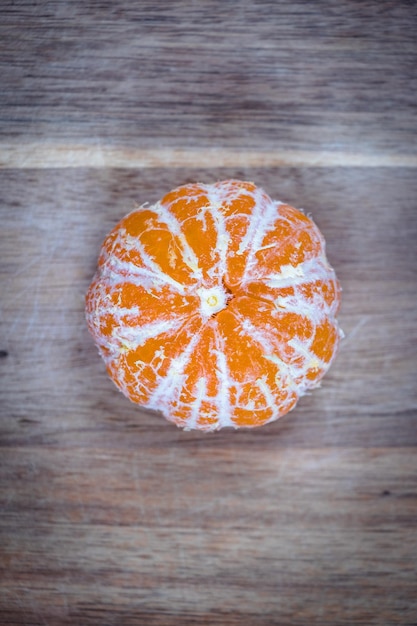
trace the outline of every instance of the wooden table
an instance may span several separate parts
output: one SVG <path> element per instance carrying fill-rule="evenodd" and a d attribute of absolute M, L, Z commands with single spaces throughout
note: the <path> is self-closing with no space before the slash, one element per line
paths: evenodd
<path fill-rule="evenodd" d="M 6 2 L 0 8 L 0 103 L 1 287 L 0 625 L 156 626 L 217 624 L 222 626 L 405 625 L 417 624 L 417 386 L 416 382 L 417 314 L 417 119 L 415 103 L 417 9 L 413 2 L 367 1 L 155 1 L 59 0 Z M 127 402 L 107 377 L 84 323 L 84 298 L 104 235 L 137 202 L 154 201 L 174 186 L 194 180 L 209 182 L 230 177 L 254 180 L 273 196 L 309 211 L 327 238 L 327 253 L 344 287 L 341 323 L 347 338 L 321 389 L 302 399 L 292 414 L 262 429 L 212 434 L 186 433 Z"/>

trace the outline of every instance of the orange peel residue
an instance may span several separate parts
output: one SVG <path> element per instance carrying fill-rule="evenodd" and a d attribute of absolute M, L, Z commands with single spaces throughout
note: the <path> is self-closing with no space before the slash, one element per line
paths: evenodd
<path fill-rule="evenodd" d="M 136 209 L 119 222 L 105 240 L 99 259 L 98 269 L 86 297 L 87 322 L 112 379 L 129 399 L 145 407 L 161 411 L 167 419 L 186 429 L 214 430 L 224 427 L 255 427 L 277 419 L 292 409 L 306 391 L 317 386 L 333 360 L 342 334 L 335 317 L 340 303 L 340 287 L 334 272 L 327 262 L 323 237 L 311 219 L 291 206 L 275 201 L 253 183 L 230 180 L 211 185 L 190 184 L 171 191 L 157 204 Z"/>

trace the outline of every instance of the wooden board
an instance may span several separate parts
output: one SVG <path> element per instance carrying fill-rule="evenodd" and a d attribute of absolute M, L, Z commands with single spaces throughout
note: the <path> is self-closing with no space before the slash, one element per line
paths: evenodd
<path fill-rule="evenodd" d="M 416 116 L 412 83 L 416 59 L 416 8 L 408 2 L 148 2 L 58 1 L 4 3 L 0 25 L 2 84 L 0 92 L 0 418 L 0 625 L 162 626 L 212 624 L 225 626 L 417 624 L 417 381 L 417 227 Z M 129 403 L 109 381 L 84 323 L 84 298 L 104 235 L 137 202 L 154 201 L 174 186 L 196 180 L 208 182 L 231 177 L 254 180 L 272 196 L 309 211 L 326 237 L 328 256 L 344 288 L 340 320 L 346 335 L 339 356 L 320 389 L 303 398 L 293 413 L 262 429 L 209 434 L 186 433 Z"/>

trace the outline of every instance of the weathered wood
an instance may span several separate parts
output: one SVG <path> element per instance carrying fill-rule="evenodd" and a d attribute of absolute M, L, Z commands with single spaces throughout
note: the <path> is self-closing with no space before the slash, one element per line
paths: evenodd
<path fill-rule="evenodd" d="M 322 0 L 313 6 L 304 0 L 266 1 L 262 2 L 211 0 L 199 3 L 182 0 L 160 0 L 153 2 L 78 0 L 48 0 L 41 3 L 17 2 L 2 2 L 0 29 L 2 72 L 0 138 L 53 139 L 129 145 L 142 148 L 219 146 L 246 149 L 320 149 L 357 151 L 359 147 L 371 155 L 379 151 L 414 153 L 416 138 L 415 87 L 417 10 L 414 1 L 374 1 Z"/>
<path fill-rule="evenodd" d="M 417 192 L 415 171 L 402 170 L 326 169 L 281 169 L 266 171 L 175 171 L 67 170 L 3 171 L 0 175 L 4 210 L 2 222 L 2 348 L 8 355 L 2 358 L 2 487 L 3 623 L 163 624 L 204 623 L 233 624 L 355 624 L 412 623 L 416 608 L 416 447 L 417 439 L 415 367 L 416 314 L 415 303 L 416 211 L 410 200 Z M 250 432 L 185 433 L 130 404 L 111 384 L 84 325 L 83 297 L 94 269 L 101 238 L 135 201 L 156 200 L 165 190 L 188 179 L 214 180 L 223 175 L 255 179 L 274 195 L 309 209 L 327 237 L 328 254 L 345 288 L 341 320 L 347 335 L 338 358 L 320 389 L 302 399 L 294 412 L 275 424 Z"/>
<path fill-rule="evenodd" d="M 0 170 L 0 625 L 163 626 L 217 624 L 222 626 L 411 625 L 417 622 L 417 382 L 417 205 L 417 168 L 397 166 L 415 162 L 416 113 L 411 79 L 415 70 L 415 5 L 408 2 L 134 2 L 79 2 L 5 3 L 0 21 L 0 58 L 5 64 L 0 92 L 0 164 L 7 146 L 14 146 L 12 168 Z M 326 237 L 328 256 L 344 288 L 340 319 L 347 336 L 322 388 L 301 399 L 293 413 L 262 429 L 209 434 L 186 433 L 129 403 L 110 382 L 85 326 L 83 305 L 103 237 L 135 203 L 152 202 L 173 187 L 192 180 L 210 182 L 229 177 L 254 180 L 272 196 L 309 211 Z M 138 167 L 109 167 L 119 162 L 92 160 L 90 169 L 65 162 L 73 145 L 81 146 L 85 166 L 90 145 L 95 156 L 116 146 L 123 160 L 134 149 Z M 38 156 L 49 147 L 64 156 L 57 169 Z M 216 167 L 203 151 L 211 147 L 223 155 L 223 167 Z M 340 159 L 333 168 L 326 158 L 333 149 Z M 28 165 L 27 145 L 39 148 Z M 247 147 L 252 158 L 232 160 Z M 171 158 L 177 148 L 183 156 L 179 164 Z M 285 159 L 273 161 L 276 146 Z"/>

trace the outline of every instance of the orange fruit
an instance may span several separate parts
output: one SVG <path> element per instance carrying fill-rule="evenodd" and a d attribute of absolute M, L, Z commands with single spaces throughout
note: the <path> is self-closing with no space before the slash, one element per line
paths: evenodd
<path fill-rule="evenodd" d="M 167 419 L 186 429 L 214 430 L 224 427 L 256 427 L 275 420 L 292 409 L 300 396 L 317 386 L 333 360 L 342 334 L 335 318 L 340 303 L 340 288 L 334 271 L 327 262 L 323 236 L 310 218 L 289 205 L 272 200 L 265 192 L 250 182 L 229 180 L 210 185 L 190 184 L 175 189 L 153 206 L 142 206 L 124 217 L 106 238 L 99 258 L 98 269 L 86 297 L 87 322 L 111 377 L 121 391 L 132 401 L 150 409 L 161 411 Z"/>

